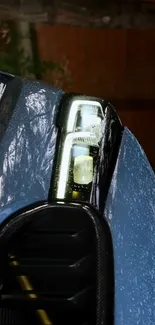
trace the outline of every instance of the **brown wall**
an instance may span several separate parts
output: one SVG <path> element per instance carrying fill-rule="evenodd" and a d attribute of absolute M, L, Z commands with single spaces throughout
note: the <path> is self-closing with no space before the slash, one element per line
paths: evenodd
<path fill-rule="evenodd" d="M 60 26 L 38 25 L 37 28 L 39 50 L 41 59 L 61 61 L 64 56 L 69 61 L 69 69 L 71 73 L 71 88 L 68 90 L 110 99 L 112 101 L 124 99 L 123 106 L 116 105 L 116 106 L 124 124 L 128 126 L 137 137 L 143 146 L 150 160 L 155 168 L 155 152 L 153 143 L 155 138 L 154 124 L 155 122 L 155 30 L 100 30 Z M 141 104 L 144 99 L 146 100 L 153 99 L 151 106 L 146 104 L 142 110 Z M 130 99 L 141 99 L 137 103 L 137 107 L 128 104 Z M 50 82 L 52 77 L 48 74 L 44 80 Z M 69 89 L 64 85 L 65 90 Z"/>
<path fill-rule="evenodd" d="M 69 60 L 69 68 L 71 72 L 72 84 L 72 90 L 98 96 L 113 98 L 155 98 L 155 30 L 148 30 L 144 31 L 138 30 L 100 30 L 59 26 L 40 25 L 37 29 L 38 31 L 38 41 L 40 54 L 42 59 L 61 61 L 64 56 Z M 50 82 L 50 75 L 46 78 Z"/>

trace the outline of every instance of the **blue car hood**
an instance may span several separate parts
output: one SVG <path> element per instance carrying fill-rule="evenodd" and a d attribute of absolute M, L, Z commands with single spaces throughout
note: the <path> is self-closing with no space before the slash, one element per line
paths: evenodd
<path fill-rule="evenodd" d="M 62 96 L 63 92 L 37 81 L 29 81 L 25 79 L 21 79 L 21 89 L 9 123 L 0 144 L 0 223 L 8 216 L 19 209 L 38 201 L 47 200 L 55 151 L 57 133 L 57 129 L 55 126 L 55 119 L 57 112 L 57 108 Z M 1 111 L 4 107 L 0 107 Z"/>

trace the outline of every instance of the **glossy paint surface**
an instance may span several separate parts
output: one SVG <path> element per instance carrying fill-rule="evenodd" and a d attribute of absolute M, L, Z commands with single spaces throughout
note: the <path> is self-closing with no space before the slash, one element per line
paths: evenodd
<path fill-rule="evenodd" d="M 56 142 L 57 130 L 55 126 L 55 119 L 59 103 L 63 93 L 62 91 L 53 88 L 36 81 L 22 80 L 22 90 L 5 134 L 0 144 L 0 222 L 6 217 L 20 208 L 37 201 L 47 200 L 50 184 Z"/>
<path fill-rule="evenodd" d="M 115 280 L 115 306 L 114 325 L 155 325 L 155 175 L 143 151 L 134 136 L 125 127 L 118 158 L 111 184 L 106 204 L 105 215 L 111 228 L 114 252 Z"/>

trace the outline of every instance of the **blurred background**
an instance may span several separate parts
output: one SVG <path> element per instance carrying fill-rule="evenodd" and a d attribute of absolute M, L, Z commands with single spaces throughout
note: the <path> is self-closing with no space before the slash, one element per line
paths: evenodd
<path fill-rule="evenodd" d="M 0 29 L 0 70 L 7 71 L 19 75 L 43 80 L 58 87 L 62 87 L 65 91 L 82 93 L 93 96 L 109 99 L 115 107 L 122 121 L 135 135 L 143 147 L 154 169 L 155 169 L 155 151 L 154 147 L 155 131 L 155 29 L 114 29 L 90 27 L 89 26 L 57 25 L 48 23 L 20 21 L 8 20 L 1 20 Z"/>

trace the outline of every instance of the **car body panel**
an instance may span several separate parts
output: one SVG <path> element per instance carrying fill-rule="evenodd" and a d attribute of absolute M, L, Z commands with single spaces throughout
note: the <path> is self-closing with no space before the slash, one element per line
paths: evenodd
<path fill-rule="evenodd" d="M 2 220 L 19 209 L 38 201 L 47 200 L 50 184 L 57 134 L 57 129 L 55 125 L 55 121 L 58 105 L 61 99 L 63 92 L 52 87 L 36 81 L 29 81 L 23 78 L 22 83 L 21 92 L 14 108 L 12 116 L 0 144 L 0 221 Z"/>
<path fill-rule="evenodd" d="M 155 325 L 155 231 L 155 176 L 144 152 L 136 139 L 127 128 L 125 128 L 117 161 L 108 195 L 104 214 L 108 221 L 112 236 L 114 256 L 115 286 L 115 301 L 114 324 L 117 325 L 147 325 Z"/>

